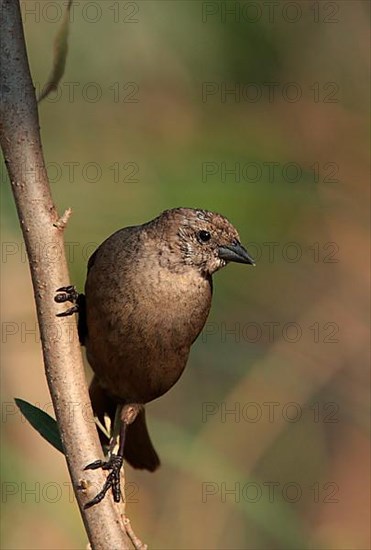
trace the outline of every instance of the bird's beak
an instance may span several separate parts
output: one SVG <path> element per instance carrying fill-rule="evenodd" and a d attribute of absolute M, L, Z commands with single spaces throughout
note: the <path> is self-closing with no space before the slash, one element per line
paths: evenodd
<path fill-rule="evenodd" d="M 219 258 L 220 258 L 228 262 L 234 262 L 248 264 L 255 266 L 255 262 L 253 258 L 249 254 L 245 248 L 241 244 L 237 243 L 235 244 L 227 245 L 219 247 Z"/>

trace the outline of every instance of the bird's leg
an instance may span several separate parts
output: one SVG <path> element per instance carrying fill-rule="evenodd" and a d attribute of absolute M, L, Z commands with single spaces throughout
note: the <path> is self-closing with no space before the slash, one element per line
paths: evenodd
<path fill-rule="evenodd" d="M 120 502 L 121 495 L 120 482 L 120 473 L 123 462 L 123 451 L 127 424 L 123 421 L 121 424 L 119 449 L 117 454 L 111 454 L 108 461 L 98 460 L 86 466 L 84 470 L 101 468 L 104 470 L 111 470 L 102 489 L 92 500 L 85 504 L 84 508 L 87 509 L 102 501 L 109 489 L 112 488 L 113 497 L 115 502 Z"/>
<path fill-rule="evenodd" d="M 104 470 L 111 470 L 102 489 L 92 500 L 85 504 L 84 508 L 87 509 L 102 501 L 109 489 L 111 488 L 115 502 L 120 502 L 121 495 L 120 482 L 120 472 L 123 464 L 124 454 L 125 438 L 127 426 L 133 422 L 140 410 L 140 405 L 124 405 L 121 410 L 120 419 L 119 445 L 117 453 L 118 454 L 111 452 L 109 459 L 106 461 L 98 460 L 86 466 L 84 470 L 101 468 Z"/>
<path fill-rule="evenodd" d="M 61 287 L 57 289 L 57 293 L 54 299 L 57 303 L 71 302 L 75 305 L 65 311 L 56 315 L 59 317 L 68 316 L 78 312 L 79 310 L 79 294 L 76 290 L 75 286 L 69 285 L 70 286 Z"/>

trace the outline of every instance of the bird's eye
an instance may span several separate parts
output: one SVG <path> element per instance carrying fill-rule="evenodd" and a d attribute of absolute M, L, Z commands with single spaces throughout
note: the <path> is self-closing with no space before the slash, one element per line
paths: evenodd
<path fill-rule="evenodd" d="M 198 232 L 198 237 L 201 242 L 207 242 L 210 240 L 211 236 L 209 232 L 204 230 L 202 230 Z"/>

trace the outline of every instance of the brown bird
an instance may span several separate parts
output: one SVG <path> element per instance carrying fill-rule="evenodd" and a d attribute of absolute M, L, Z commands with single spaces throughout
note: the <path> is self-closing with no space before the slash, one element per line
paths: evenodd
<path fill-rule="evenodd" d="M 97 461 L 85 468 L 111 470 L 102 491 L 85 506 L 91 506 L 101 501 L 110 487 L 116 502 L 120 501 L 120 471 L 124 458 L 134 467 L 153 471 L 161 464 L 147 432 L 144 405 L 166 393 L 177 381 L 185 368 L 191 346 L 205 325 L 211 305 L 212 291 L 212 275 L 230 261 L 254 265 L 254 261 L 240 242 L 239 235 L 231 223 L 222 215 L 204 210 L 187 208 L 176 208 L 166 211 L 148 223 L 119 230 L 102 243 L 89 259 L 85 295 L 76 293 L 73 287 L 63 287 L 56 301 L 75 301 L 78 305 L 59 315 L 64 315 L 79 311 L 79 332 L 81 343 L 86 346 L 88 360 L 95 374 L 90 389 L 93 411 L 102 420 L 105 412 L 114 418 L 117 405 L 121 407 L 120 446 L 117 454 L 112 454 L 107 462 Z"/>

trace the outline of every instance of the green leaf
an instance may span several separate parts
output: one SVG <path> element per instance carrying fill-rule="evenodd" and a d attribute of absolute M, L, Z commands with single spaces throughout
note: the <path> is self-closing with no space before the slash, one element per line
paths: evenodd
<path fill-rule="evenodd" d="M 57 423 L 52 417 L 37 407 L 19 398 L 15 398 L 16 405 L 17 405 L 23 415 L 28 421 L 41 435 L 45 439 L 54 447 L 59 451 L 64 454 L 64 452 Z"/>

